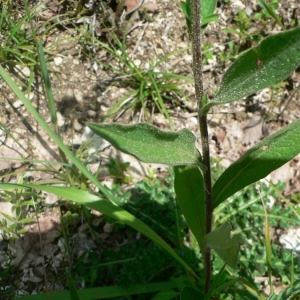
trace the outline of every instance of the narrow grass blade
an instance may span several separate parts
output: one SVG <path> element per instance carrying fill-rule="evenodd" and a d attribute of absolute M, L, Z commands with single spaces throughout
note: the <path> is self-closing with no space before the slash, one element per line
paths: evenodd
<path fill-rule="evenodd" d="M 71 300 L 80 300 L 80 298 L 74 282 L 72 277 L 70 271 L 68 271 L 67 278 L 68 285 L 70 297 Z"/>
<path fill-rule="evenodd" d="M 266 207 L 262 197 L 261 196 L 261 201 L 263 206 L 265 219 L 265 239 L 266 255 L 268 271 L 269 282 L 270 288 L 270 294 L 272 295 L 274 292 L 272 280 L 272 252 L 270 235 L 270 231 L 268 219 L 268 215 Z"/>
<path fill-rule="evenodd" d="M 263 0 L 258 0 L 258 1 L 260 5 L 274 20 L 280 25 L 283 30 L 285 29 L 285 28 L 280 18 L 274 9 Z"/>
<path fill-rule="evenodd" d="M 43 48 L 41 42 L 39 42 L 38 45 L 40 65 L 41 65 L 41 69 L 46 91 L 48 102 L 52 123 L 55 127 L 56 128 L 55 132 L 58 133 L 57 124 L 57 116 L 54 99 L 52 91 L 51 84 L 47 67 Z"/>
<path fill-rule="evenodd" d="M 153 75 L 151 72 L 148 72 L 150 78 L 153 86 L 155 88 L 156 94 L 153 98 L 155 99 L 157 96 L 157 106 L 162 114 L 166 117 L 170 126 L 172 130 L 174 130 L 174 126 L 169 114 L 169 113 L 162 99 L 161 94 Z"/>
<path fill-rule="evenodd" d="M 213 186 L 213 206 L 216 207 L 226 199 L 238 191 L 252 183 L 258 181 L 296 156 L 300 151 L 300 145 L 299 141 L 300 131 L 300 120 L 297 121 L 261 141 L 249 150 L 228 168 L 221 175 Z"/>
<path fill-rule="evenodd" d="M 161 283 L 137 284 L 131 285 L 127 288 L 118 286 L 105 287 L 93 288 L 87 288 L 82 290 L 78 290 L 78 293 L 81 300 L 103 299 L 107 299 L 119 297 L 127 297 L 133 295 L 143 294 L 157 292 L 161 290 L 166 289 L 176 288 L 175 283 L 171 282 L 165 282 Z M 72 300 L 68 291 L 60 291 L 58 292 L 52 292 L 41 294 L 36 295 L 24 296 L 19 299 L 26 300 Z"/>
<path fill-rule="evenodd" d="M 211 299 L 211 295 L 213 295 L 218 286 L 224 272 L 226 265 L 225 263 L 222 268 L 221 268 L 216 276 L 213 281 L 209 289 L 209 290 L 205 296 L 204 300 L 209 300 Z"/>
<path fill-rule="evenodd" d="M 0 183 L 0 188 L 3 190 L 8 189 L 31 188 L 40 190 L 45 191 L 75 202 L 80 205 L 85 205 L 88 207 L 98 211 L 116 220 L 124 223 L 130 226 L 150 239 L 165 250 L 185 268 L 190 274 L 196 278 L 198 277 L 182 258 L 178 256 L 176 252 L 153 230 L 143 222 L 125 210 L 121 207 L 114 204 L 106 200 L 100 199 L 100 197 L 89 193 L 86 191 L 81 190 L 71 187 L 63 187 L 49 186 L 30 184 L 4 184 Z"/>
<path fill-rule="evenodd" d="M 17 85 L 7 73 L 0 64 L 0 75 L 19 99 L 22 101 L 24 105 L 39 124 L 53 140 L 59 147 L 61 150 L 72 162 L 82 173 L 82 174 L 98 187 L 101 192 L 111 201 L 115 203 L 119 203 L 118 202 L 113 195 L 109 190 L 109 189 L 102 185 L 86 168 L 81 162 L 69 149 L 57 135 L 53 131 L 37 111 L 30 102 L 25 96 Z"/>

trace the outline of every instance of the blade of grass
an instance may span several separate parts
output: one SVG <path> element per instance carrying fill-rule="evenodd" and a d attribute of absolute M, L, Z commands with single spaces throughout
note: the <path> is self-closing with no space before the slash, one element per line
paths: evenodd
<path fill-rule="evenodd" d="M 52 123 L 53 124 L 55 129 L 55 133 L 58 135 L 59 130 L 58 132 L 57 116 L 55 104 L 50 80 L 47 66 L 43 48 L 41 42 L 37 42 L 39 43 L 37 44 L 39 57 L 41 68 L 43 79 L 45 85 L 46 93 L 48 101 L 48 104 L 50 112 Z"/>
<path fill-rule="evenodd" d="M 125 297 L 127 298 L 131 295 L 151 293 L 160 291 L 166 289 L 177 288 L 176 282 L 168 281 L 170 282 L 154 283 L 140 284 L 136 284 L 132 285 L 128 288 L 116 286 L 105 287 L 95 288 L 88 288 L 77 291 L 81 300 L 102 299 L 107 299 L 119 297 Z M 53 292 L 45 294 L 33 295 L 24 296 L 19 299 L 26 300 L 71 300 L 70 295 L 68 291 L 61 291 L 57 292 Z"/>
<path fill-rule="evenodd" d="M 61 150 L 72 162 L 82 173 L 85 177 L 91 181 L 106 197 L 108 199 L 114 203 L 118 203 L 117 199 L 113 195 L 109 190 L 109 189 L 102 185 L 86 168 L 69 149 L 63 142 L 54 132 L 45 121 L 33 106 L 20 89 L 17 85 L 8 74 L 0 64 L 0 75 L 8 85 L 15 94 L 22 102 L 24 105 L 39 124 L 53 140 L 58 146 Z"/>
<path fill-rule="evenodd" d="M 149 77 L 156 92 L 156 94 L 153 99 L 157 99 L 156 104 L 156 105 L 160 111 L 167 119 L 170 126 L 172 130 L 174 130 L 174 126 L 172 121 L 161 96 L 160 90 L 159 89 L 157 85 L 153 75 L 152 72 L 148 72 Z"/>
<path fill-rule="evenodd" d="M 90 208 L 100 212 L 110 217 L 126 224 L 135 229 L 161 247 L 166 251 L 176 260 L 182 265 L 189 275 L 199 280 L 199 278 L 193 270 L 156 232 L 139 219 L 121 207 L 99 197 L 86 191 L 70 187 L 47 186 L 32 184 L 10 184 L 0 183 L 0 188 L 3 190 L 7 190 L 25 188 L 31 188 L 48 192 L 68 200 L 73 201 L 80 205 L 85 205 Z"/>
<path fill-rule="evenodd" d="M 270 294 L 273 295 L 274 293 L 272 278 L 272 252 L 270 235 L 270 231 L 268 219 L 268 215 L 267 211 L 266 206 L 261 195 L 260 196 L 260 198 L 263 206 L 265 219 L 265 239 L 266 255 L 268 271 L 269 282 L 270 288 Z M 259 192 L 260 193 L 260 189 Z"/>

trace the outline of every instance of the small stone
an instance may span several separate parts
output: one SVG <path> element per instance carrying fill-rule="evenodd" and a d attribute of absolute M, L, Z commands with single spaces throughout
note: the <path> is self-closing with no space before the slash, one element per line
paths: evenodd
<path fill-rule="evenodd" d="M 94 117 L 96 116 L 96 112 L 92 110 L 88 110 L 87 114 L 88 116 L 93 118 Z"/>
<path fill-rule="evenodd" d="M 54 60 L 54 62 L 56 66 L 60 66 L 63 62 L 63 58 L 59 56 L 60 57 L 55 57 Z"/>
<path fill-rule="evenodd" d="M 76 120 L 74 122 L 74 127 L 75 131 L 80 131 L 81 130 L 83 126 Z"/>
<path fill-rule="evenodd" d="M 16 108 L 17 109 L 21 107 L 22 105 L 23 107 L 23 102 L 20 100 L 16 100 L 18 101 L 15 101 L 13 105 L 15 109 Z"/>
<path fill-rule="evenodd" d="M 61 113 L 59 112 L 57 112 L 57 123 L 59 127 L 61 127 L 65 124 L 65 120 Z"/>

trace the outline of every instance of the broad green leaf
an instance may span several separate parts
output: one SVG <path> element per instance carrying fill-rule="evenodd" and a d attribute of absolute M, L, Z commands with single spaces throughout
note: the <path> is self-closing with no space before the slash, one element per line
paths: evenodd
<path fill-rule="evenodd" d="M 212 106 L 231 102 L 242 98 L 278 82 L 288 77 L 295 68 L 300 65 L 300 27 L 290 30 L 269 37 L 264 40 L 256 47 L 251 49 L 240 56 L 231 66 L 224 75 L 219 91 L 213 100 L 203 107 L 202 113 L 206 114 Z"/>
<path fill-rule="evenodd" d="M 189 286 L 185 286 L 181 291 L 180 300 L 196 300 L 194 299 L 200 300 L 204 300 L 205 298 L 205 294 L 197 289 L 193 287 Z"/>
<path fill-rule="evenodd" d="M 205 207 L 204 192 L 203 177 L 198 167 L 192 166 L 179 166 L 174 168 L 175 174 L 174 186 L 177 198 L 178 201 L 183 214 L 190 228 L 194 235 L 197 240 L 201 250 L 203 250 L 203 238 L 206 232 L 205 227 Z"/>
<path fill-rule="evenodd" d="M 167 282 L 142 284 L 131 284 L 128 288 L 121 286 L 115 286 L 92 288 L 87 288 L 78 290 L 78 294 L 81 300 L 102 299 L 107 299 L 119 297 L 127 297 L 131 295 L 143 294 L 156 292 L 165 289 L 170 288 L 174 288 L 177 286 L 171 281 Z M 25 300 L 72 300 L 70 296 L 69 291 L 59 291 L 57 292 L 49 292 L 42 294 L 22 296 L 20 299 Z"/>
<path fill-rule="evenodd" d="M 207 234 L 204 238 L 204 245 L 216 251 L 217 254 L 223 259 L 225 263 L 234 268 L 236 268 L 240 246 L 243 242 L 239 235 L 234 235 L 236 236 L 231 237 L 232 226 L 230 222 L 226 222 L 219 227 L 213 231 Z"/>
<path fill-rule="evenodd" d="M 240 158 L 227 168 L 217 180 L 213 187 L 213 204 L 214 208 L 236 192 L 249 185 L 263 178 L 276 169 L 288 162 L 300 152 L 300 142 L 299 138 L 300 134 L 300 120 L 297 121 L 266 138 L 243 154 Z"/>
<path fill-rule="evenodd" d="M 143 222 L 119 206 L 114 204 L 109 201 L 102 199 L 101 200 L 99 196 L 91 194 L 89 192 L 71 187 L 65 187 L 49 186 L 30 184 L 10 184 L 0 183 L 0 189 L 4 190 L 7 189 L 30 188 L 36 189 L 48 192 L 64 198 L 75 202 L 80 205 L 84 205 L 97 211 L 101 212 L 106 215 L 116 220 L 124 223 L 130 226 L 138 231 L 150 239 L 158 245 L 164 249 L 175 259 L 191 274 L 196 278 L 198 278 L 194 272 L 187 264 L 159 235 Z"/>
<path fill-rule="evenodd" d="M 211 16 L 214 12 L 217 2 L 217 0 L 202 0 L 201 3 L 201 15 L 203 19 L 209 17 L 207 16 Z"/>
<path fill-rule="evenodd" d="M 204 167 L 200 154 L 195 145 L 195 137 L 188 129 L 183 129 L 177 132 L 164 131 L 148 124 L 140 123 L 142 124 L 128 125 L 118 124 L 114 123 L 110 124 L 103 124 L 89 123 L 88 125 L 95 133 L 108 141 L 115 147 L 121 151 L 132 155 L 144 162 L 149 163 L 160 163 L 172 166 L 181 165 L 198 165 Z"/>

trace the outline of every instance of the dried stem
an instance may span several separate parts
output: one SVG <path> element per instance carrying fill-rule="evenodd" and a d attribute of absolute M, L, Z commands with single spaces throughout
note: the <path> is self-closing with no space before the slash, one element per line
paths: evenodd
<path fill-rule="evenodd" d="M 202 57 L 201 45 L 201 0 L 192 0 L 192 38 L 193 60 L 193 68 L 195 84 L 195 91 L 198 107 L 198 116 L 201 138 L 203 162 L 207 169 L 203 175 L 204 179 L 205 197 L 206 219 L 206 233 L 210 233 L 212 226 L 212 215 L 213 211 L 212 204 L 212 193 L 211 176 L 210 155 L 208 137 L 207 118 L 206 114 L 202 114 L 201 111 L 203 104 L 202 98 L 204 94 L 203 91 Z M 207 248 L 204 252 L 205 278 L 205 292 L 208 292 L 211 278 L 211 251 Z"/>

